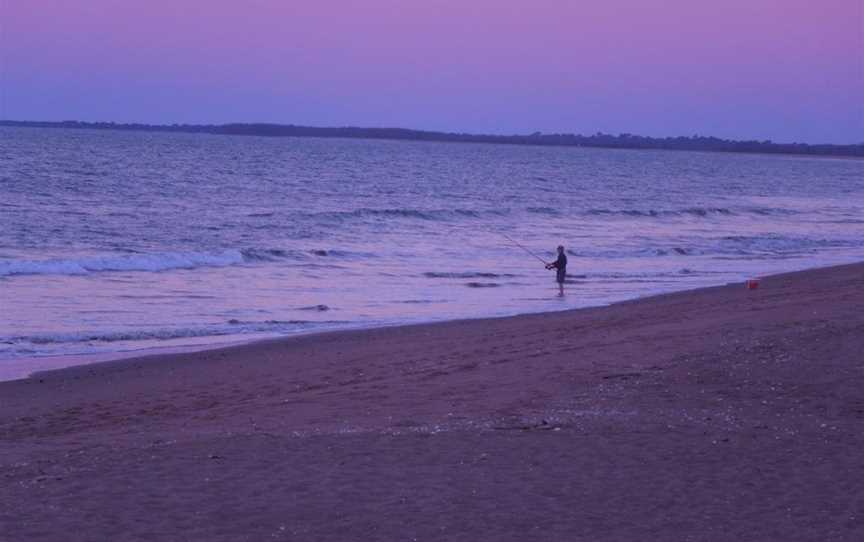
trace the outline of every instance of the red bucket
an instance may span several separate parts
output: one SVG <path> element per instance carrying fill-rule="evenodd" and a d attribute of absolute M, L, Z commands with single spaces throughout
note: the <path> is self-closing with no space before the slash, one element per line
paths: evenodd
<path fill-rule="evenodd" d="M 748 290 L 753 290 L 758 289 L 760 283 L 760 279 L 748 279 L 746 282 L 746 286 Z"/>

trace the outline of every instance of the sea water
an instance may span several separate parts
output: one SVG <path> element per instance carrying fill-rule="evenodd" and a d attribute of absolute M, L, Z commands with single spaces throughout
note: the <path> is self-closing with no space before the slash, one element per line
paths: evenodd
<path fill-rule="evenodd" d="M 506 315 L 593 306 L 659 293 L 741 281 L 752 276 L 864 260 L 864 161 L 817 157 L 340 139 L 280 138 L 62 129 L 0 128 L 0 362 L 60 355 L 91 355 L 167 346 L 212 344 L 335 329 Z M 553 260 L 556 246 L 565 245 L 569 259 L 567 296 L 558 299 L 553 272 L 507 237 L 544 259 Z"/>

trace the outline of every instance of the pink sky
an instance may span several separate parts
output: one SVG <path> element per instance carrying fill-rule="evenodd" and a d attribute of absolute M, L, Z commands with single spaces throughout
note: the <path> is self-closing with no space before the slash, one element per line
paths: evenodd
<path fill-rule="evenodd" d="M 317 125 L 395 126 L 474 132 L 629 132 L 650 135 L 710 134 L 725 137 L 817 142 L 864 142 L 864 58 L 862 0 L 591 0 L 343 0 L 150 0 L 142 3 L 123 0 L 0 0 L 0 118 L 38 120 L 103 120 L 169 123 L 275 122 Z"/>

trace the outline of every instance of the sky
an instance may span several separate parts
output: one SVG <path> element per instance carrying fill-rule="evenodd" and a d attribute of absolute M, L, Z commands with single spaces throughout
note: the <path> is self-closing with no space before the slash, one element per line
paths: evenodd
<path fill-rule="evenodd" d="M 836 143 L 864 142 L 864 0 L 212 0 L 0 0 L 0 118 L 15 120 L 71 120 L 164 123 L 276 122 L 318 126 L 381 126 L 482 133 L 630 133 L 653 136 L 700 134 L 739 139 Z"/>

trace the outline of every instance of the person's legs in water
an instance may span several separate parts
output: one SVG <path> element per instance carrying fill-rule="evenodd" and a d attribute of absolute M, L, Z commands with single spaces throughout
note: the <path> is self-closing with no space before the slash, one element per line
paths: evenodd
<path fill-rule="evenodd" d="M 559 269 L 557 273 L 556 279 L 559 286 L 559 292 L 558 297 L 564 297 L 564 285 L 566 274 L 563 270 Z"/>

